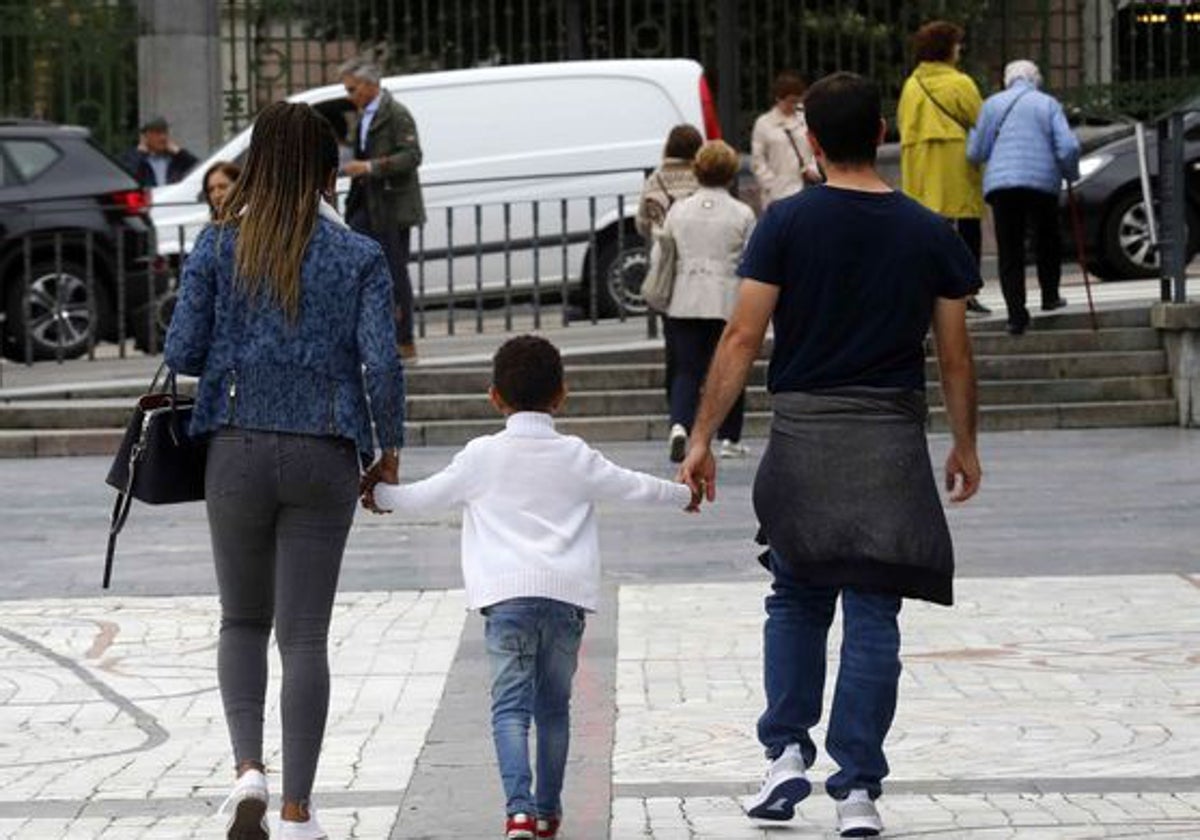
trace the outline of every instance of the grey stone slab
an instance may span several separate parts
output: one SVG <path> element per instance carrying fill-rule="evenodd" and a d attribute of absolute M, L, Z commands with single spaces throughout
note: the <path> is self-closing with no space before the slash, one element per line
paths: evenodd
<path fill-rule="evenodd" d="M 505 799 L 499 779 L 490 732 L 490 669 L 483 641 L 483 620 L 475 613 L 466 620 L 457 655 L 446 681 L 443 697 L 399 810 L 390 838 L 412 840 L 427 838 L 499 836 L 503 824 Z M 573 838 L 608 837 L 611 794 L 611 754 L 615 722 L 616 592 L 611 587 L 605 590 L 599 610 L 589 615 L 572 697 L 572 739 L 563 796 L 564 822 Z"/>

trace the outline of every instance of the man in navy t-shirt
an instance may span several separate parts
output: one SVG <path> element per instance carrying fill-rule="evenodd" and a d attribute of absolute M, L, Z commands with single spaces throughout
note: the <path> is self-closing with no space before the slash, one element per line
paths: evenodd
<path fill-rule="evenodd" d="M 874 836 L 883 829 L 874 801 L 889 770 L 882 746 L 894 714 L 900 669 L 897 614 L 905 596 L 945 604 L 952 602 L 953 551 L 925 440 L 925 336 L 933 327 L 947 415 L 954 441 L 943 472 L 950 502 L 964 502 L 976 493 L 982 475 L 976 448 L 976 382 L 965 318 L 966 299 L 982 285 L 974 259 L 956 234 L 935 214 L 886 185 L 875 170 L 876 149 L 885 131 L 876 86 L 855 74 L 837 73 L 811 87 L 805 102 L 810 144 L 827 177 L 826 184 L 773 204 L 758 225 L 743 257 L 738 302 L 713 360 L 679 477 L 710 501 L 715 498 L 715 464 L 710 447 L 713 433 L 742 388 L 770 323 L 775 337 L 768 378 L 773 408 L 771 436 L 756 477 L 753 497 L 773 581 L 764 634 L 764 673 L 767 707 L 757 725 L 770 764 L 761 791 L 746 803 L 751 818 L 787 821 L 812 787 L 805 774 L 817 755 L 809 731 L 821 718 L 827 632 L 840 596 L 845 623 L 840 669 L 824 746 L 839 769 L 825 782 L 826 791 L 836 800 L 841 836 Z"/>

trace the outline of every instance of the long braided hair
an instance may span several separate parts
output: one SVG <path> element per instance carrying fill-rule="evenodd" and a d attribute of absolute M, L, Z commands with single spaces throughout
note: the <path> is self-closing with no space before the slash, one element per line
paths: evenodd
<path fill-rule="evenodd" d="M 238 234 L 235 252 L 236 282 L 252 299 L 264 294 L 282 308 L 291 321 L 299 314 L 302 261 L 317 222 L 317 204 L 339 162 L 336 140 L 330 124 L 307 104 L 277 102 L 264 109 L 255 121 L 245 166 L 222 206 L 215 222 L 224 229 L 237 228 Z"/>

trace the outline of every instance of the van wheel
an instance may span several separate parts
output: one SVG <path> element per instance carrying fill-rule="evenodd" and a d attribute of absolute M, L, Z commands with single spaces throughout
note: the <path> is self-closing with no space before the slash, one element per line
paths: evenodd
<path fill-rule="evenodd" d="M 103 285 L 97 281 L 90 296 L 84 268 L 66 259 L 58 272 L 54 260 L 39 259 L 32 262 L 32 281 L 27 288 L 21 277 L 9 283 L 6 303 L 8 319 L 5 351 L 14 359 L 25 359 L 27 334 L 33 360 L 57 359 L 59 352 L 66 359 L 76 358 L 86 352 L 89 342 L 97 337 L 105 302 Z M 29 307 L 27 321 L 24 304 L 26 299 Z"/>
<path fill-rule="evenodd" d="M 599 317 L 617 317 L 623 312 L 627 315 L 639 315 L 648 312 L 641 292 L 648 266 L 648 251 L 641 237 L 632 231 L 627 231 L 621 240 L 613 234 L 604 238 L 598 249 L 597 270 L 595 276 L 597 287 L 596 299 Z M 584 310 L 590 310 L 589 286 L 593 281 L 589 263 L 588 273 L 584 278 L 583 288 L 585 297 L 582 302 Z"/>

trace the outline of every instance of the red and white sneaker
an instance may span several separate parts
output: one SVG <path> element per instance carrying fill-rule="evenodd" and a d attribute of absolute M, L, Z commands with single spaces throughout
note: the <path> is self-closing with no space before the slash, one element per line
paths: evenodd
<path fill-rule="evenodd" d="M 561 822 L 561 816 L 556 816 L 552 817 L 539 817 L 536 821 L 536 838 L 539 840 L 545 840 L 557 838 L 558 832 Z"/>
<path fill-rule="evenodd" d="M 505 840 L 535 840 L 536 825 L 534 817 L 526 813 L 518 813 L 507 816 Z"/>

